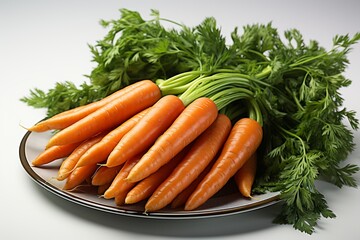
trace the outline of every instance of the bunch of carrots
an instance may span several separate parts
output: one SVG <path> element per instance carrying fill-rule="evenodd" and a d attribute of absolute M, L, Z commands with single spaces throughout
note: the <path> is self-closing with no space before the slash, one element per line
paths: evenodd
<path fill-rule="evenodd" d="M 107 199 L 114 199 L 117 205 L 137 203 L 146 200 L 144 212 L 154 212 L 167 206 L 178 207 L 182 206 L 186 211 L 198 208 L 225 186 L 228 181 L 234 179 L 241 194 L 250 199 L 257 166 L 257 151 L 263 139 L 261 111 L 253 97 L 251 86 L 255 80 L 240 74 L 226 71 L 209 74 L 192 71 L 177 75 L 170 79 L 157 81 L 143 80 L 130 85 L 98 101 L 66 111 L 44 120 L 29 128 L 32 132 L 54 131 L 44 150 L 32 162 L 33 166 L 39 167 L 58 159 L 62 159 L 58 172 L 57 180 L 65 181 L 64 190 L 72 190 L 87 182 L 98 187 L 98 193 Z M 267 69 L 260 76 L 266 76 Z"/>

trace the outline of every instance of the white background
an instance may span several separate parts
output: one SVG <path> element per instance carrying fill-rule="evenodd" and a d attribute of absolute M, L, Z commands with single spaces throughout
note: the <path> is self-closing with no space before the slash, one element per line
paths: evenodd
<path fill-rule="evenodd" d="M 189 25 L 198 25 L 206 16 L 214 16 L 226 36 L 237 26 L 241 26 L 245 24 L 273 22 L 280 32 L 290 28 L 298 28 L 307 39 L 317 39 L 323 47 L 329 48 L 334 34 L 353 34 L 360 31 L 360 1 L 228 1 L 224 0 L 188 1 L 151 0 L 103 1 L 87 0 L 80 1 L 0 0 L 0 57 L 1 151 L 0 184 L 1 182 L 0 213 L 0 239 L 8 240 L 13 239 L 85 239 L 89 240 L 108 239 L 180 239 L 184 238 L 209 239 L 293 239 L 358 239 L 360 232 L 357 221 L 360 211 L 360 194 L 359 189 L 345 187 L 340 189 L 328 184 L 321 184 L 320 189 L 325 195 L 330 207 L 338 216 L 334 219 L 321 219 L 315 233 L 310 236 L 295 230 L 290 226 L 273 224 L 272 220 L 279 211 L 279 205 L 252 212 L 225 217 L 199 220 L 163 220 L 141 219 L 109 214 L 76 205 L 51 194 L 33 182 L 21 166 L 18 155 L 18 148 L 22 137 L 26 132 L 20 125 L 29 126 L 45 116 L 44 110 L 33 109 L 18 100 L 35 87 L 46 90 L 54 86 L 55 82 L 70 81 L 77 83 L 86 82 L 85 74 L 89 74 L 94 65 L 91 61 L 91 55 L 87 44 L 93 44 L 102 38 L 106 32 L 98 23 L 100 19 L 114 19 L 119 17 L 118 9 L 123 8 L 139 11 L 145 18 L 149 17 L 150 9 L 159 9 L 161 16 Z M 352 86 L 342 91 L 346 106 L 358 112 L 356 118 L 360 118 L 359 96 L 360 82 L 360 42 L 349 55 L 350 65 L 345 73 L 347 77 L 353 80 Z M 359 164 L 360 152 L 358 146 L 347 161 Z M 360 132 L 354 132 L 356 144 L 360 144 Z M 355 177 L 360 183 L 360 173 Z"/>

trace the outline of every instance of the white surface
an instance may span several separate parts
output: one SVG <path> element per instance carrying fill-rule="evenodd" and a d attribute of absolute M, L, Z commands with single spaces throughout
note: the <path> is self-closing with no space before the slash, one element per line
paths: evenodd
<path fill-rule="evenodd" d="M 346 187 L 341 189 L 322 183 L 321 190 L 326 196 L 329 206 L 338 216 L 334 219 L 321 219 L 315 233 L 311 236 L 295 231 L 292 227 L 272 224 L 272 220 L 279 211 L 279 205 L 252 212 L 227 217 L 198 220 L 152 220 L 124 217 L 105 213 L 79 206 L 68 202 L 44 190 L 32 181 L 21 166 L 18 155 L 18 146 L 25 131 L 20 125 L 30 126 L 44 116 L 44 111 L 32 109 L 18 100 L 34 88 L 47 89 L 54 86 L 54 82 L 68 80 L 79 83 L 87 80 L 83 75 L 91 71 L 93 65 L 90 52 L 87 46 L 102 38 L 106 31 L 97 23 L 101 19 L 111 19 L 118 18 L 118 8 L 127 8 L 138 11 L 145 17 L 149 16 L 150 9 L 158 9 L 163 17 L 172 19 L 190 25 L 198 24 L 207 16 L 215 16 L 224 33 L 229 33 L 236 26 L 253 23 L 266 23 L 270 21 L 281 31 L 291 28 L 298 28 L 307 39 L 316 39 L 325 47 L 330 46 L 332 38 L 335 34 L 353 34 L 360 30 L 360 1 L 237 1 L 188 1 L 151 0 L 103 1 L 87 0 L 80 1 L 0 0 L 0 80 L 2 85 L 0 99 L 2 113 L 1 122 L 0 180 L 2 185 L 0 222 L 1 221 L 0 239 L 75 239 L 179 239 L 186 238 L 239 239 L 318 239 L 358 239 L 360 229 L 355 225 L 360 211 L 360 190 Z M 360 82 L 360 43 L 348 54 L 351 63 L 345 75 L 353 80 L 352 87 L 343 90 L 346 106 L 358 112 L 356 118 L 360 118 L 359 96 Z M 359 163 L 360 151 L 358 146 L 348 160 Z M 355 132 L 355 143 L 360 146 L 360 134 Z M 355 177 L 360 183 L 360 174 Z"/>

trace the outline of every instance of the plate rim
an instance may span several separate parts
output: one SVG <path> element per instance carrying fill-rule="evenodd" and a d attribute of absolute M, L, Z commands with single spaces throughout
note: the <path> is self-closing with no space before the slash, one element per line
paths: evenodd
<path fill-rule="evenodd" d="M 160 212 L 162 211 L 148 213 L 132 210 L 121 208 L 121 206 L 111 206 L 96 202 L 70 194 L 70 192 L 60 189 L 50 183 L 36 173 L 30 164 L 26 156 L 26 146 L 28 138 L 34 132 L 27 131 L 22 138 L 19 147 L 19 156 L 21 164 L 24 169 L 31 178 L 35 182 L 46 190 L 54 194 L 59 197 L 76 204 L 93 209 L 101 211 L 120 215 L 144 218 L 169 219 L 189 219 L 204 218 L 224 216 L 252 211 L 276 204 L 280 201 L 280 192 L 268 198 L 243 206 L 237 206 L 219 210 L 209 210 L 181 211 L 185 213 L 183 214 L 167 212 Z"/>

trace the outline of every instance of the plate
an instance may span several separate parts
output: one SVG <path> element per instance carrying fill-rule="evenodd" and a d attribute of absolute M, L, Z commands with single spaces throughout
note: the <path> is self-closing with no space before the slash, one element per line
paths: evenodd
<path fill-rule="evenodd" d="M 120 206 L 116 206 L 113 200 L 106 199 L 102 198 L 94 193 L 87 191 L 69 191 L 61 190 L 65 182 L 56 180 L 57 172 L 62 160 L 60 159 L 46 165 L 39 167 L 35 167 L 31 165 L 31 161 L 41 152 L 51 136 L 50 132 L 42 133 L 27 132 L 23 137 L 19 149 L 19 154 L 21 163 L 28 175 L 38 184 L 52 193 L 69 201 L 97 210 L 123 215 L 138 217 L 165 219 L 187 219 L 222 216 L 227 215 L 250 211 L 268 206 L 276 203 L 279 199 L 279 193 L 275 192 L 271 192 L 255 196 L 250 200 L 242 197 L 239 193 L 235 191 L 234 187 L 229 184 L 199 208 L 192 211 L 186 211 L 179 209 L 165 208 L 157 212 L 149 213 L 143 213 L 144 202 L 136 204 Z"/>

